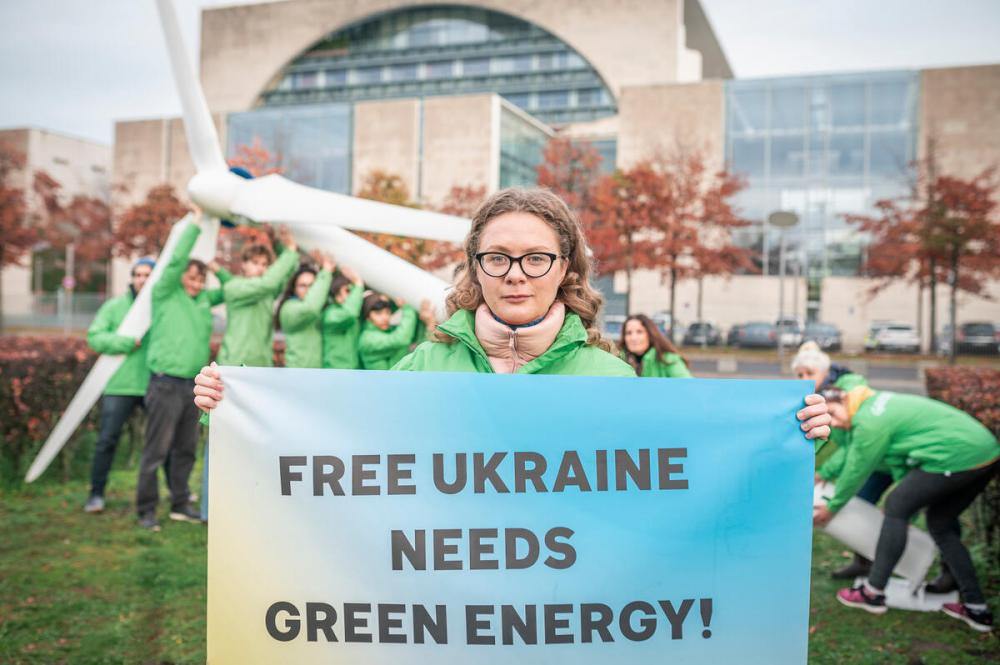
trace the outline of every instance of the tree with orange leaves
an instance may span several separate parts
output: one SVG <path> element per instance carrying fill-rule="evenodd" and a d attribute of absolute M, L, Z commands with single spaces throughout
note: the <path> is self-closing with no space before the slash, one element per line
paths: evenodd
<path fill-rule="evenodd" d="M 964 179 L 938 173 L 935 167 L 933 140 L 928 148 L 928 157 L 914 165 L 914 184 L 908 197 L 876 201 L 874 215 L 844 215 L 847 220 L 872 238 L 867 246 L 863 269 L 869 275 L 878 279 L 873 293 L 898 280 L 917 284 L 920 291 L 930 288 L 930 342 L 932 350 L 936 347 L 937 285 L 946 282 L 950 288 L 950 359 L 954 362 L 957 328 L 957 295 L 960 290 L 987 298 L 986 281 L 1000 276 L 1000 217 L 997 198 L 999 190 L 996 167 L 988 168 L 971 178 Z"/>
<path fill-rule="evenodd" d="M 152 255 L 158 255 L 165 243 L 173 224 L 189 212 L 189 207 L 178 198 L 172 185 L 164 184 L 151 188 L 143 201 L 130 207 L 121 214 L 114 230 L 113 251 L 115 255 L 126 257 Z"/>
<path fill-rule="evenodd" d="M 75 257 L 75 264 L 72 277 L 82 283 L 90 281 L 96 273 L 106 272 L 112 254 L 111 250 L 113 234 L 111 209 L 105 201 L 97 198 L 78 194 L 67 200 L 61 184 L 42 170 L 34 174 L 33 189 L 37 205 L 34 212 L 39 230 L 51 248 L 61 253 L 71 246 Z M 63 265 L 64 270 L 68 270 L 70 266 Z M 62 261 L 57 258 L 57 265 Z"/>
<path fill-rule="evenodd" d="M 14 185 L 15 175 L 24 168 L 24 155 L 10 148 L 4 144 L 0 144 L 0 274 L 4 267 L 19 264 L 30 250 L 38 237 L 37 231 L 31 224 L 26 214 L 27 210 L 23 188 Z M 0 329 L 2 329 L 2 301 L 0 301 Z M 2 284 L 0 284 L 0 294 L 2 294 Z"/>
<path fill-rule="evenodd" d="M 602 157 L 589 141 L 583 140 L 576 141 L 566 137 L 554 137 L 548 141 L 543 151 L 543 161 L 537 168 L 537 185 L 551 189 L 582 217 L 589 211 L 593 190 L 599 179 Z"/>

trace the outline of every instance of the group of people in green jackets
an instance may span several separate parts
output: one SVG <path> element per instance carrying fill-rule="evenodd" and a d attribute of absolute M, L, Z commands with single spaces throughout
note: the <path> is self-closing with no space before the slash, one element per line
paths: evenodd
<path fill-rule="evenodd" d="M 828 402 L 832 423 L 830 442 L 836 451 L 819 459 L 815 482 L 835 482 L 835 492 L 826 505 L 814 510 L 814 524 L 824 526 L 855 496 L 876 505 L 884 493 L 884 517 L 873 562 L 855 553 L 854 562 L 832 574 L 837 578 L 864 578 L 863 582 L 837 592 L 837 600 L 843 605 L 876 614 L 886 613 L 885 588 L 905 549 L 909 522 L 923 511 L 927 528 L 942 556 L 941 574 L 924 588 L 933 594 L 959 590 L 960 602 L 944 602 L 941 611 L 980 632 L 991 632 L 994 622 L 968 550 L 961 541 L 960 515 L 1000 472 L 1000 447 L 995 436 L 981 423 L 965 412 L 927 397 L 871 389 L 864 377 L 832 363 L 814 342 L 806 342 L 792 362 L 798 378 L 813 380 Z"/>
<path fill-rule="evenodd" d="M 224 303 L 228 320 L 216 361 L 222 365 L 265 367 L 273 366 L 274 330 L 280 331 L 285 341 L 285 366 L 298 368 L 387 369 L 403 356 L 434 324 L 432 309 L 425 303 L 419 311 L 379 293 L 366 293 L 362 280 L 350 267 L 335 265 L 330 257 L 318 255 L 318 266 L 300 256 L 295 240 L 287 228 L 282 228 L 272 244 L 251 244 L 242 253 L 241 274 L 235 275 L 214 262 L 206 264 L 189 256 L 201 232 L 200 221 L 192 222 L 182 233 L 152 293 L 152 322 L 143 339 L 134 339 L 115 332 L 156 265 L 148 258 L 134 264 L 128 294 L 108 300 L 100 309 L 88 332 L 89 345 L 98 353 L 126 355 L 123 364 L 109 382 L 102 398 L 99 437 L 92 466 L 90 494 L 84 508 L 90 513 L 102 513 L 108 475 L 123 426 L 136 408 L 146 408 L 146 438 L 140 463 L 136 502 L 140 526 L 157 531 L 158 469 L 164 468 L 170 493 L 172 520 L 204 523 L 207 519 L 207 449 L 200 510 L 194 508 L 189 482 L 200 434 L 199 414 L 191 399 L 195 375 L 209 360 L 213 322 L 211 308 Z M 213 289 L 204 288 L 209 269 L 216 274 L 221 286 Z M 401 307 L 398 324 L 393 325 L 393 312 Z"/>

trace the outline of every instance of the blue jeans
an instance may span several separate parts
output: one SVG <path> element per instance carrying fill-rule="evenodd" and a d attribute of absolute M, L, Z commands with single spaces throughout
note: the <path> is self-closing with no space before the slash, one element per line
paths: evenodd
<path fill-rule="evenodd" d="M 104 496 L 106 484 L 123 427 L 135 408 L 143 406 L 144 396 L 104 395 L 101 401 L 101 406 L 98 441 L 96 445 L 91 474 L 91 496 Z"/>

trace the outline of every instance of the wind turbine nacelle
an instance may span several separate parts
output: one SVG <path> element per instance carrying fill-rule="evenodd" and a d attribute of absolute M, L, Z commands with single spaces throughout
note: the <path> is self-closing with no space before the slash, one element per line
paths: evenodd
<path fill-rule="evenodd" d="M 199 172 L 188 182 L 188 193 L 191 199 L 195 203 L 206 213 L 212 216 L 225 219 L 233 217 L 232 208 L 236 198 L 240 185 L 245 182 L 243 178 L 229 171 L 213 171 Z"/>

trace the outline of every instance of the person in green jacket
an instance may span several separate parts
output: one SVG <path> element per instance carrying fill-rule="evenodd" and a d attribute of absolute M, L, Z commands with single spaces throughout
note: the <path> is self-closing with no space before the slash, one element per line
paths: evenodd
<path fill-rule="evenodd" d="M 628 316 L 623 326 L 620 342 L 623 357 L 641 377 L 688 378 L 692 376 L 685 361 L 674 346 L 659 330 L 654 322 L 644 313 Z"/>
<path fill-rule="evenodd" d="M 853 372 L 843 365 L 833 364 L 829 355 L 825 353 L 815 341 L 809 340 L 801 345 L 791 363 L 791 367 L 798 379 L 813 381 L 819 394 L 832 389 L 848 391 L 856 387 L 868 385 L 865 377 Z M 816 468 L 821 472 L 832 457 L 838 458 L 832 463 L 836 465 L 846 452 L 845 448 L 847 436 L 846 431 L 834 428 L 827 443 L 816 451 Z M 856 496 L 876 506 L 884 492 L 892 485 L 892 476 L 885 469 L 874 470 Z M 871 566 L 871 561 L 856 551 L 849 563 L 831 572 L 833 579 L 854 579 L 868 574 Z M 820 472 L 816 481 L 824 479 Z"/>
<path fill-rule="evenodd" d="M 433 339 L 424 342 L 394 365 L 394 371 L 460 372 L 623 377 L 635 377 L 634 370 L 614 353 L 613 344 L 601 336 L 595 325 L 603 298 L 590 282 L 591 263 L 581 225 L 563 201 L 549 190 L 510 188 L 495 192 L 479 206 L 464 244 L 465 257 L 446 300 L 449 318 L 431 332 Z M 796 413 L 809 439 L 828 436 L 829 415 L 822 396 L 812 395 L 806 398 L 807 406 Z M 196 379 L 195 403 L 207 412 L 216 407 L 222 397 L 223 386 L 217 368 L 205 367 Z"/>
<path fill-rule="evenodd" d="M 321 325 L 322 329 L 323 368 L 348 369 L 358 369 L 360 365 L 358 346 L 362 322 L 361 311 L 364 298 L 364 286 L 360 277 L 350 268 L 341 265 L 340 272 L 332 281 L 331 290 L 332 301 L 323 312 Z"/>
<path fill-rule="evenodd" d="M 281 299 L 274 317 L 275 327 L 284 333 L 285 341 L 285 367 L 294 368 L 320 368 L 322 364 L 322 343 L 321 320 L 323 311 L 327 304 L 332 276 L 335 265 L 329 257 L 323 257 L 321 268 L 318 274 L 312 266 L 302 266 L 289 282 Z"/>
<path fill-rule="evenodd" d="M 107 300 L 99 309 L 87 333 L 88 344 L 96 353 L 108 355 L 126 355 L 125 360 L 109 381 L 102 396 L 99 433 L 92 464 L 90 493 L 83 510 L 89 513 L 101 513 L 105 507 L 104 494 L 109 473 L 124 424 L 136 408 L 142 406 L 149 379 L 149 371 L 146 366 L 146 348 L 144 340 L 117 334 L 117 330 L 156 264 L 151 258 L 141 258 L 132 266 L 130 287 L 124 295 Z"/>
<path fill-rule="evenodd" d="M 195 454 L 200 431 L 198 409 L 192 407 L 190 399 L 198 369 L 208 363 L 213 322 L 211 308 L 223 302 L 222 288 L 205 290 L 207 265 L 189 256 L 202 229 L 199 221 L 192 221 L 182 233 L 159 279 L 152 287 L 152 320 L 148 335 L 147 366 L 151 374 L 145 400 L 147 415 L 146 440 L 139 469 L 137 488 L 137 509 L 140 527 L 156 531 L 160 529 L 155 513 L 159 499 L 156 472 L 170 454 L 169 484 L 171 497 L 170 518 L 178 521 L 201 522 L 200 513 L 190 505 L 189 477 L 195 461 Z"/>
<path fill-rule="evenodd" d="M 218 355 L 217 362 L 222 365 L 269 367 L 273 365 L 273 333 L 272 320 L 275 301 L 298 265 L 299 259 L 296 243 L 288 227 L 283 226 L 279 232 L 279 239 L 283 248 L 276 262 L 270 248 L 262 244 L 252 244 L 242 252 L 242 276 L 232 277 L 226 280 L 223 287 L 227 318 L 227 326 Z"/>
<path fill-rule="evenodd" d="M 899 482 L 885 499 L 885 514 L 871 570 L 865 583 L 837 593 L 840 603 L 878 614 L 886 612 L 884 589 L 905 548 L 909 521 L 919 510 L 926 509 L 926 525 L 960 589 L 962 603 L 946 603 L 942 610 L 983 633 L 992 629 L 993 620 L 977 578 L 970 554 L 960 540 L 959 516 L 1000 470 L 1000 445 L 990 431 L 970 415 L 944 403 L 920 396 L 875 391 L 863 386 L 848 392 L 828 395 L 833 426 L 850 432 L 842 467 L 836 471 L 836 490 L 828 505 L 814 510 L 814 524 L 825 525 L 856 493 L 874 469 L 884 464 Z"/>
<path fill-rule="evenodd" d="M 393 303 L 386 295 L 379 293 L 371 293 L 363 300 L 362 317 L 364 321 L 358 343 L 361 365 L 365 369 L 373 369 L 388 370 L 409 353 L 417 335 L 418 313 L 410 306 L 397 301 L 400 311 L 400 321 L 398 325 L 392 326 Z"/>

